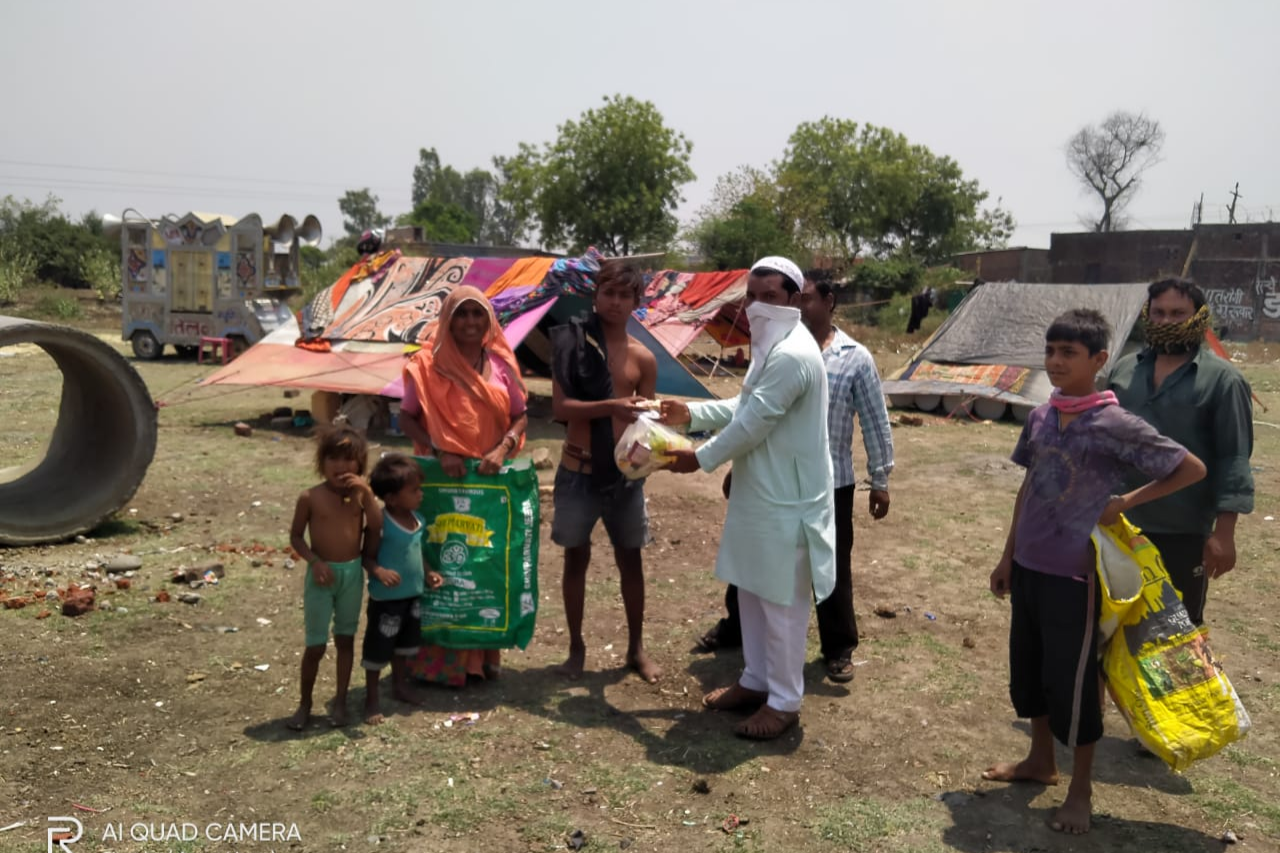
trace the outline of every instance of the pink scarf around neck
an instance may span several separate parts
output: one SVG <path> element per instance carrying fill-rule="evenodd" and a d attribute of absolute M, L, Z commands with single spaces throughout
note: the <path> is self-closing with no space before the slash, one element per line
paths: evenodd
<path fill-rule="evenodd" d="M 1117 398 L 1113 391 L 1096 392 L 1090 395 L 1077 397 L 1063 395 L 1057 388 L 1051 394 L 1049 402 L 1057 411 L 1073 414 L 1081 413 L 1094 408 L 1118 404 Z"/>

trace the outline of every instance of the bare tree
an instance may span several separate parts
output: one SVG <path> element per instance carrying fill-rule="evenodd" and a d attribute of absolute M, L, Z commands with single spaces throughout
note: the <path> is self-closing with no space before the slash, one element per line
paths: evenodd
<path fill-rule="evenodd" d="M 1102 203 L 1102 214 L 1096 220 L 1091 217 L 1082 220 L 1096 231 L 1103 232 L 1118 230 L 1124 225 L 1123 211 L 1135 193 L 1146 170 L 1157 163 L 1166 135 L 1159 122 L 1141 113 L 1118 111 L 1108 116 L 1100 125 L 1083 127 L 1066 144 L 1066 156 L 1069 169 L 1086 191 L 1097 195 Z"/>

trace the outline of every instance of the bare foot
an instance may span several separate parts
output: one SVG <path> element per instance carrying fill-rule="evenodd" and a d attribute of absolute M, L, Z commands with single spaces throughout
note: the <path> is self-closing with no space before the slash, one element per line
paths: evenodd
<path fill-rule="evenodd" d="M 1002 762 L 993 765 L 982 773 L 982 778 L 991 781 L 1014 782 L 1033 782 L 1049 785 L 1056 785 L 1059 779 L 1056 768 L 1047 768 L 1035 765 L 1028 760 L 1024 760 L 1020 762 Z"/>
<path fill-rule="evenodd" d="M 331 726 L 336 727 L 346 727 L 349 723 L 348 710 L 346 706 L 346 701 L 335 702 L 330 717 Z"/>
<path fill-rule="evenodd" d="M 571 680 L 576 680 L 580 679 L 583 673 L 585 664 L 585 646 L 580 648 L 571 647 L 569 656 L 563 664 L 556 668 L 556 672 L 566 677 Z"/>
<path fill-rule="evenodd" d="M 382 724 L 385 720 L 380 708 L 380 703 L 379 698 L 376 692 L 370 692 L 367 697 L 364 708 L 364 720 L 365 724 L 373 726 Z"/>
<path fill-rule="evenodd" d="M 651 661 L 642 649 L 634 653 L 628 654 L 626 662 L 629 667 L 634 670 L 647 682 L 651 684 L 658 682 L 662 673 L 661 669 Z"/>
<path fill-rule="evenodd" d="M 702 700 L 702 706 L 712 710 L 754 710 L 767 701 L 768 692 L 750 690 L 735 682 L 733 685 L 721 687 L 713 690 L 705 695 Z"/>
<path fill-rule="evenodd" d="M 1049 823 L 1050 827 L 1056 831 L 1072 834 L 1083 834 L 1089 832 L 1091 817 L 1091 797 L 1086 794 L 1077 794 L 1069 791 L 1067 796 L 1062 805 L 1054 814 Z"/>
<path fill-rule="evenodd" d="M 300 705 L 293 715 L 287 720 L 285 724 L 287 728 L 293 731 L 302 731 L 310 721 L 311 715 L 311 706 L 305 703 Z"/>

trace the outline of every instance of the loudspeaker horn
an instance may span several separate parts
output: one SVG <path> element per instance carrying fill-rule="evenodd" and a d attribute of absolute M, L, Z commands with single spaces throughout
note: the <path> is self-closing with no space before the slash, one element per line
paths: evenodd
<path fill-rule="evenodd" d="M 104 214 L 102 217 L 102 226 L 103 234 L 109 238 L 116 238 L 120 235 L 123 225 L 123 221 L 122 217 L 111 214 Z"/>
<path fill-rule="evenodd" d="M 307 214 L 296 232 L 296 236 L 302 245 L 315 246 L 319 244 L 322 237 L 322 230 L 320 220 L 313 214 Z"/>
<path fill-rule="evenodd" d="M 280 218 L 274 225 L 265 225 L 263 231 L 272 238 L 275 242 L 287 245 L 294 240 L 296 227 L 296 221 L 289 214 L 284 214 Z"/>

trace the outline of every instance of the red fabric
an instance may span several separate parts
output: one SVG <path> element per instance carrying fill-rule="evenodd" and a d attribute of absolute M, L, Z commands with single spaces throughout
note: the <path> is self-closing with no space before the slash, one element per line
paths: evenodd
<path fill-rule="evenodd" d="M 692 308 L 698 308 L 720 295 L 724 290 L 747 274 L 748 270 L 732 270 L 732 271 L 709 273 L 696 273 L 689 284 L 679 295 L 680 301 Z"/>

